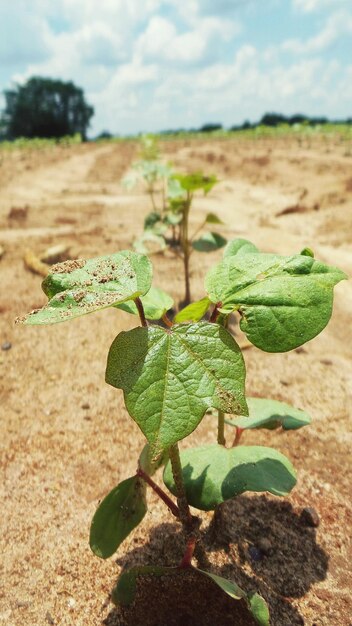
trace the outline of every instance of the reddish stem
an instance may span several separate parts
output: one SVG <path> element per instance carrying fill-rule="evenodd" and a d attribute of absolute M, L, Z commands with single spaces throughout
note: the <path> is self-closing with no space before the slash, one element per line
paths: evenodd
<path fill-rule="evenodd" d="M 166 313 L 162 316 L 162 319 L 166 326 L 170 328 L 174 325 L 172 321 L 169 318 Z"/>
<path fill-rule="evenodd" d="M 141 299 L 137 297 L 134 301 L 136 305 L 139 315 L 141 323 L 142 326 L 147 327 L 148 325 L 145 317 L 144 308 Z"/>
<path fill-rule="evenodd" d="M 220 313 L 218 309 L 222 306 L 222 302 L 217 302 L 215 305 L 209 320 L 211 323 L 215 323 Z"/>
<path fill-rule="evenodd" d="M 188 539 L 185 552 L 183 557 L 179 565 L 180 568 L 187 568 L 191 566 L 191 563 L 195 549 L 196 545 L 196 539 L 195 535 L 191 535 Z"/>
<path fill-rule="evenodd" d="M 161 499 L 167 506 L 173 515 L 178 518 L 180 517 L 180 514 L 178 506 L 171 499 L 154 481 L 140 466 L 137 470 L 137 475 L 145 481 Z"/>
<path fill-rule="evenodd" d="M 242 434 L 244 430 L 243 428 L 237 427 L 236 428 L 236 433 L 235 438 L 233 442 L 232 447 L 234 447 L 239 444 Z"/>

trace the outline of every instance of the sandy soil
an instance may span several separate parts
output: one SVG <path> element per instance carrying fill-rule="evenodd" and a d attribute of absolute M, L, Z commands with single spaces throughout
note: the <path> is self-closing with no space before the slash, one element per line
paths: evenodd
<path fill-rule="evenodd" d="M 118 331 L 135 326 L 132 316 L 111 310 L 52 327 L 35 328 L 14 326 L 14 318 L 45 303 L 38 276 L 25 269 L 22 256 L 28 247 L 38 254 L 52 244 L 69 244 L 72 256 L 90 257 L 130 247 L 132 239 L 140 233 L 149 202 L 142 189 L 127 194 L 119 181 L 137 152 L 133 144 L 79 146 L 45 155 L 11 155 L 0 164 L 0 243 L 6 251 L 0 261 L 1 466 L 2 481 L 0 623 L 6 626 L 156 624 L 231 624 L 241 623 L 220 595 L 189 582 L 183 590 L 184 600 L 178 616 L 168 588 L 140 588 L 138 608 L 127 614 L 113 608 L 108 596 L 123 566 L 139 564 L 177 564 L 182 553 L 182 539 L 167 509 L 150 493 L 150 509 L 142 524 L 121 547 L 115 557 L 103 562 L 91 554 L 88 544 L 89 524 L 98 502 L 118 481 L 132 474 L 144 439 L 125 411 L 121 394 L 103 383 L 107 351 Z M 248 590 L 258 589 L 270 604 L 273 626 L 350 626 L 352 611 L 348 575 L 351 558 L 348 528 L 351 522 L 350 473 L 351 331 L 352 285 L 345 282 L 337 286 L 333 318 L 323 333 L 304 347 L 282 355 L 265 354 L 252 347 L 244 352 L 248 370 L 248 394 L 285 400 L 308 411 L 314 417 L 311 427 L 292 433 L 253 432 L 245 435 L 245 442 L 272 445 L 290 457 L 298 470 L 298 484 L 290 497 L 284 500 L 264 495 L 243 496 L 223 506 L 216 543 L 206 533 L 211 514 L 202 514 L 208 570 L 234 579 Z M 352 266 L 352 159 L 341 146 L 300 146 L 295 143 L 221 141 L 164 143 L 165 157 L 181 168 L 217 173 L 222 182 L 205 198 L 197 197 L 191 223 L 195 229 L 205 211 L 216 211 L 227 225 L 221 230 L 228 238 L 247 237 L 264 250 L 290 255 L 311 246 L 317 257 L 350 273 Z M 154 256 L 155 284 L 164 288 L 179 300 L 182 293 L 181 262 L 170 253 Z M 192 256 L 192 297 L 203 297 L 203 275 L 220 254 Z M 210 415 L 184 445 L 214 441 L 215 425 Z M 305 525 L 299 517 L 303 507 L 315 507 L 321 521 L 318 529 Z M 253 550 L 267 536 L 271 549 L 260 561 L 253 560 Z M 150 621 L 158 597 L 162 604 L 159 621 Z M 199 603 L 203 612 L 197 620 L 191 610 Z M 210 617 L 210 602 L 217 607 L 217 618 Z M 238 342 L 246 341 L 237 330 Z"/>

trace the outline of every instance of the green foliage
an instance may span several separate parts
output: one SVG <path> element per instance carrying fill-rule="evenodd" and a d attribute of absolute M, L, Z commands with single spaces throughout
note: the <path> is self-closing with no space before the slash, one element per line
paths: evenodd
<path fill-rule="evenodd" d="M 172 177 L 179 182 L 182 189 L 192 194 L 197 191 L 203 191 L 205 195 L 213 188 L 218 181 L 216 176 L 212 175 L 208 177 L 201 172 L 190 174 L 176 174 Z"/>
<path fill-rule="evenodd" d="M 270 254 L 254 252 L 244 252 L 241 246 L 241 253 L 226 257 L 220 264 L 212 268 L 206 278 L 206 289 L 212 303 L 222 302 L 220 312 L 227 313 L 238 310 L 241 315 L 241 328 L 251 342 L 258 347 L 268 352 L 284 352 L 297 347 L 315 337 L 326 325 L 331 317 L 333 298 L 333 287 L 347 276 L 340 270 L 317 261 L 309 256 L 297 255 L 286 257 Z"/>
<path fill-rule="evenodd" d="M 273 449 L 259 446 L 239 446 L 228 449 L 218 445 L 207 445 L 197 448 L 187 449 L 181 453 L 181 461 L 187 500 L 194 507 L 204 511 L 214 510 L 217 505 L 247 491 L 258 492 L 268 492 L 278 496 L 287 495 L 296 484 L 295 472 L 290 462 L 285 456 Z M 164 481 L 169 490 L 175 495 L 176 487 L 173 477 L 170 462 L 164 470 Z"/>
<path fill-rule="evenodd" d="M 134 476 L 123 481 L 108 494 L 100 504 L 92 520 L 90 532 L 90 546 L 93 552 L 99 557 L 105 559 L 111 556 L 130 533 L 142 520 L 147 512 L 146 495 L 146 483 L 136 476 Z"/>
<path fill-rule="evenodd" d="M 227 595 L 236 600 L 242 599 L 246 601 L 250 612 L 257 622 L 259 626 L 269 626 L 270 622 L 269 623 L 270 616 L 268 607 L 264 599 L 257 593 L 251 593 L 247 594 L 234 582 L 219 576 L 203 570 L 197 569 L 197 571 L 208 577 L 220 587 Z"/>
<path fill-rule="evenodd" d="M 137 582 L 139 577 L 163 577 L 170 579 L 170 589 L 171 587 L 173 578 L 183 575 L 183 569 L 172 567 L 148 566 L 138 566 L 122 572 L 117 583 L 112 592 L 112 600 L 115 604 L 127 607 L 131 605 L 135 598 L 137 587 Z M 259 626 L 269 626 L 269 613 L 267 605 L 263 598 L 259 594 L 247 593 L 234 582 L 227 580 L 220 576 L 205 571 L 198 568 L 192 568 L 192 572 L 198 575 L 207 577 L 220 588 L 220 589 L 234 600 L 239 601 L 244 601 L 247 605 L 249 613 L 257 622 Z"/>
<path fill-rule="evenodd" d="M 62 322 L 118 304 L 128 300 L 133 300 L 149 291 L 152 278 L 152 265 L 147 257 L 128 251 L 123 251 L 119 253 L 88 260 L 67 261 L 53 266 L 51 272 L 43 282 L 42 287 L 49 300 L 48 304 L 41 309 L 34 311 L 27 315 L 23 321 L 27 324 L 46 324 Z"/>
<path fill-rule="evenodd" d="M 248 413 L 244 395 L 245 369 L 241 353 L 236 343 L 228 331 L 218 325 L 202 322 L 198 324 L 178 325 L 169 330 L 157 327 L 139 328 L 120 333 L 114 341 L 109 352 L 106 373 L 106 381 L 115 387 L 123 389 L 126 407 L 131 416 L 137 423 L 156 453 L 169 447 L 190 434 L 198 425 L 208 408 L 213 407 L 226 412 L 239 415 Z M 231 369 L 231 377 L 226 376 Z"/>
<path fill-rule="evenodd" d="M 311 423 L 311 417 L 304 411 L 295 408 L 285 403 L 270 399 L 255 398 L 247 398 L 247 402 L 249 413 L 249 417 L 245 416 L 225 421 L 230 425 L 243 429 L 257 429 L 262 428 L 272 430 L 282 427 L 285 430 L 295 430 Z"/>
<path fill-rule="evenodd" d="M 136 475 L 124 480 L 108 494 L 98 507 L 92 521 L 90 543 L 93 553 L 107 559 L 142 520 L 147 510 L 146 484 L 152 488 L 181 522 L 187 538 L 187 548 L 179 568 L 137 567 L 122 574 L 113 592 L 114 601 L 127 606 L 134 600 L 138 576 L 182 575 L 185 567 L 190 568 L 196 540 L 194 522 L 188 505 L 206 511 L 213 510 L 220 504 L 245 492 L 268 492 L 277 496 L 287 495 L 296 483 L 295 471 L 288 459 L 275 449 L 259 446 L 243 446 L 225 447 L 225 423 L 237 428 L 235 444 L 242 429 L 267 428 L 297 429 L 311 422 L 307 414 L 282 402 L 256 398 L 245 399 L 245 366 L 241 351 L 226 326 L 228 315 L 237 309 L 241 316 L 241 327 L 253 343 L 264 350 L 276 352 L 289 350 L 311 339 L 323 329 L 331 315 L 334 285 L 347 276 L 341 271 L 315 260 L 310 249 L 303 250 L 301 254 L 288 257 L 262 253 L 249 241 L 238 239 L 226 245 L 222 262 L 210 270 L 206 278 L 207 296 L 179 311 L 173 324 L 165 314 L 173 305 L 172 297 L 152 285 L 152 266 L 147 256 L 127 251 L 88 260 L 69 261 L 54 266 L 42 286 L 49 300 L 47 305 L 21 319 L 27 324 L 44 324 L 60 322 L 108 307 L 114 307 L 131 314 L 139 315 L 141 326 L 119 334 L 112 343 L 107 359 L 106 382 L 123 391 L 126 408 L 148 441 L 140 456 Z M 196 190 L 208 191 L 214 183 L 197 174 L 192 177 L 182 176 L 177 179 L 187 195 L 174 202 L 171 213 L 149 215 L 145 236 L 162 237 L 152 230 L 167 224 L 166 218 L 182 213 L 180 226 L 185 264 L 188 260 L 192 239 L 188 234 L 188 216 L 192 194 Z M 269 626 L 269 616 L 266 604 L 258 594 L 247 594 L 234 583 L 214 574 L 191 568 L 200 575 L 208 577 L 233 599 L 246 601 L 249 612 L 260 626 Z M 218 443 L 183 450 L 179 456 L 177 443 L 193 432 L 209 409 L 218 410 Z M 165 486 L 177 497 L 177 504 L 151 478 L 163 465 Z M 220 223 L 216 214 L 207 214 L 204 223 Z M 211 321 L 201 321 L 213 302 Z M 208 243 L 214 238 L 218 248 L 221 236 L 209 233 Z M 161 320 L 166 325 L 148 325 L 146 319 Z"/>
<path fill-rule="evenodd" d="M 199 252 L 211 252 L 219 249 L 226 245 L 227 241 L 224 237 L 216 233 L 208 232 L 203 235 L 199 239 L 192 242 L 192 247 Z"/>
<path fill-rule="evenodd" d="M 223 257 L 225 258 L 238 255 L 239 254 L 250 253 L 254 253 L 259 252 L 256 246 L 249 241 L 244 239 L 239 238 L 231 241 L 227 244 L 224 250 Z"/>
<path fill-rule="evenodd" d="M 69 82 L 38 77 L 33 77 L 22 85 L 17 85 L 14 90 L 5 91 L 5 98 L 6 104 L 3 118 L 8 138 L 12 139 L 20 137 L 35 138 L 58 138 L 79 133 L 84 139 L 91 118 L 94 112 L 93 108 L 86 103 L 82 89 Z"/>
<path fill-rule="evenodd" d="M 208 297 L 202 299 L 187 306 L 177 313 L 174 320 L 176 323 L 191 322 L 199 322 L 206 313 L 210 305 L 210 301 Z"/>
<path fill-rule="evenodd" d="M 146 318 L 150 320 L 160 320 L 166 312 L 173 307 L 174 303 L 173 299 L 164 291 L 159 288 L 151 287 L 145 296 L 141 296 L 141 300 L 143 305 Z M 137 307 L 133 301 L 129 301 L 114 306 L 131 314 L 138 315 Z"/>

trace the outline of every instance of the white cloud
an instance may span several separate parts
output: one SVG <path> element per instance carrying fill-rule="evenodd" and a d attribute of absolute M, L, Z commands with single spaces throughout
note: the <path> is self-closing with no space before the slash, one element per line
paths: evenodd
<path fill-rule="evenodd" d="M 222 44 L 228 42 L 240 32 L 240 25 L 236 22 L 230 22 L 214 17 L 202 18 L 196 21 L 194 28 L 182 32 L 178 32 L 175 25 L 169 20 L 160 16 L 153 16 L 150 20 L 146 29 L 139 38 L 135 47 L 136 54 L 142 58 L 152 58 L 161 63 L 170 62 L 191 64 L 206 61 L 209 50 L 214 55 L 216 45 L 219 49 Z"/>
<path fill-rule="evenodd" d="M 50 30 L 45 19 L 30 12 L 28 8 L 21 11 L 17 14 L 9 5 L 0 5 L 0 63 L 8 65 L 16 65 L 27 62 L 37 62 L 43 59 L 48 55 L 49 47 Z"/>
<path fill-rule="evenodd" d="M 336 9 L 336 7 L 343 5 L 350 6 L 351 4 L 351 0 L 293 0 L 293 6 L 298 9 L 306 13 L 315 11 L 330 7 Z"/>
<path fill-rule="evenodd" d="M 257 119 L 266 111 L 275 110 L 285 113 L 302 112 L 335 116 L 347 116 L 352 98 L 352 70 L 350 65 L 332 52 L 329 61 L 327 54 L 341 37 L 352 34 L 352 16 L 341 7 L 345 0 L 292 0 L 296 9 L 307 13 L 322 7 L 341 6 L 323 25 L 318 34 L 312 34 L 313 22 L 310 17 L 306 17 L 312 24 L 308 38 L 297 38 L 268 45 L 257 44 L 252 27 L 250 10 L 241 13 L 242 27 L 234 10 L 240 6 L 255 7 L 256 0 L 221 0 L 216 4 L 210 0 L 189 0 L 187 10 L 176 0 L 90 0 L 31 0 L 31 14 L 28 13 L 28 0 L 16 0 L 16 14 L 9 0 L 0 0 L 0 18 L 4 1 L 13 24 L 22 34 L 21 39 L 5 50 L 11 50 L 15 59 L 18 48 L 22 62 L 12 70 L 12 76 L 22 80 L 34 74 L 72 80 L 85 90 L 87 100 L 95 106 L 92 134 L 104 129 L 122 133 L 177 127 L 195 127 L 209 121 L 220 121 L 229 126 L 246 118 Z M 0 60 L 5 48 L 1 31 L 6 34 L 6 24 L 0 21 Z M 275 7 L 281 0 L 267 0 L 266 7 Z"/>
<path fill-rule="evenodd" d="M 282 49 L 295 54 L 308 54 L 321 52 L 346 35 L 352 34 L 352 16 L 345 11 L 341 11 L 332 15 L 328 18 L 324 27 L 318 34 L 304 41 L 297 39 L 288 40 L 282 44 Z"/>

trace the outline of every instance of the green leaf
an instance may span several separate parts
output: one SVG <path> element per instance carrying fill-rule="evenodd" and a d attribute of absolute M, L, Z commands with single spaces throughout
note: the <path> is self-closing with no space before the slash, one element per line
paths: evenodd
<path fill-rule="evenodd" d="M 268 606 L 263 598 L 257 593 L 248 594 L 243 590 L 234 582 L 219 576 L 197 568 L 198 571 L 212 580 L 228 595 L 232 598 L 236 600 L 244 599 L 247 603 L 249 609 L 252 615 L 259 625 L 260 626 L 270 626 L 270 618 Z"/>
<path fill-rule="evenodd" d="M 285 403 L 270 399 L 256 398 L 247 398 L 247 402 L 249 411 L 249 417 L 244 416 L 230 420 L 225 420 L 229 425 L 236 426 L 242 429 L 254 429 L 263 428 L 271 430 L 281 427 L 285 430 L 291 430 L 298 429 L 310 423 L 311 419 L 309 415 L 303 411 L 295 408 Z"/>
<path fill-rule="evenodd" d="M 174 305 L 174 300 L 165 292 L 162 289 L 151 287 L 149 291 L 146 295 L 141 297 L 141 300 L 143 305 L 146 318 L 152 320 L 158 320 Z M 138 315 L 138 311 L 134 302 L 126 302 L 115 306 L 117 308 L 132 314 Z"/>
<path fill-rule="evenodd" d="M 166 249 L 166 244 L 165 240 L 163 236 L 157 234 L 150 230 L 145 230 L 142 237 L 135 241 L 134 240 L 133 246 L 136 251 L 141 254 L 150 254 L 154 252 L 162 251 Z"/>
<path fill-rule="evenodd" d="M 229 332 L 216 324 L 201 322 L 196 324 L 175 325 L 172 329 L 164 329 L 160 327 L 141 327 L 118 334 L 109 351 L 106 373 L 106 382 L 115 387 L 123 389 L 126 407 L 129 413 L 139 426 L 153 449 L 153 455 L 189 435 L 197 426 L 210 406 L 228 413 L 241 415 L 247 412 L 244 394 L 245 370 L 243 358 L 239 348 Z"/>
<path fill-rule="evenodd" d="M 183 175 L 184 174 L 176 174 L 172 177 L 179 182 L 182 188 L 190 193 L 193 193 L 198 190 L 202 190 L 206 194 L 211 190 L 218 181 L 216 175 L 206 176 L 200 172 L 195 173 Z"/>
<path fill-rule="evenodd" d="M 183 219 L 183 215 L 182 213 L 172 212 L 168 212 L 164 219 L 165 224 L 169 225 L 174 226 L 178 225 L 182 220 Z"/>
<path fill-rule="evenodd" d="M 259 626 L 270 626 L 270 616 L 269 609 L 264 599 L 257 593 L 247 594 L 247 599 L 249 603 L 250 609 L 253 616 L 256 620 Z"/>
<path fill-rule="evenodd" d="M 192 242 L 192 247 L 196 250 L 200 252 L 211 252 L 217 250 L 221 248 L 226 244 L 227 240 L 223 237 L 217 233 L 211 232 L 207 232 L 198 239 Z"/>
<path fill-rule="evenodd" d="M 328 266 L 308 256 L 296 255 L 289 257 L 260 253 L 243 253 L 227 257 L 218 265 L 211 269 L 206 278 L 206 289 L 212 302 L 222 302 L 221 312 L 228 313 L 237 309 L 242 317 L 240 327 L 254 345 L 268 352 L 283 352 L 293 349 L 315 337 L 327 324 L 331 316 L 333 300 L 333 287 L 347 276 L 337 268 Z"/>
<path fill-rule="evenodd" d="M 49 299 L 49 303 L 42 308 L 29 314 L 22 321 L 27 324 L 46 324 L 62 322 L 115 305 L 115 304 L 134 299 L 149 291 L 152 279 L 152 267 L 149 259 L 145 256 L 128 251 L 123 251 L 116 254 L 85 260 L 66 261 L 53 266 L 50 273 L 42 283 L 42 287 Z"/>
<path fill-rule="evenodd" d="M 143 576 L 168 577 L 173 578 L 177 576 L 182 576 L 186 573 L 182 568 L 153 566 L 137 566 L 126 571 L 122 572 L 112 592 L 111 597 L 115 605 L 119 606 L 128 607 L 133 603 L 136 593 L 138 577 Z M 191 571 L 212 580 L 218 587 L 233 599 L 239 601 L 243 600 L 246 604 L 250 613 L 260 626 L 269 626 L 269 611 L 266 603 L 262 597 L 256 593 L 250 593 L 248 594 L 235 583 L 217 575 L 192 567 Z"/>
<path fill-rule="evenodd" d="M 209 298 L 205 297 L 205 298 L 190 304 L 177 313 L 174 319 L 175 323 L 192 322 L 197 322 L 204 316 L 208 309 L 210 304 Z"/>
<path fill-rule="evenodd" d="M 162 218 L 161 214 L 157 212 L 153 211 L 147 215 L 144 221 L 144 230 L 151 229 L 159 222 L 161 222 Z"/>
<path fill-rule="evenodd" d="M 136 476 L 134 476 L 123 481 L 108 494 L 100 504 L 93 517 L 90 532 L 90 546 L 93 552 L 99 557 L 105 559 L 112 555 L 123 541 L 142 520 L 147 512 L 146 496 L 146 483 Z"/>
<path fill-rule="evenodd" d="M 154 459 L 152 456 L 152 452 L 148 443 L 143 448 L 143 449 L 140 455 L 138 463 L 140 468 L 145 472 L 151 476 L 161 467 L 165 465 L 168 459 L 168 455 L 165 451 L 158 456 Z"/>
<path fill-rule="evenodd" d="M 309 256 L 313 258 L 314 258 L 314 253 L 312 249 L 307 247 L 300 252 L 301 255 L 305 256 Z"/>
<path fill-rule="evenodd" d="M 266 491 L 278 496 L 288 495 L 296 483 L 295 471 L 289 460 L 283 455 L 274 449 L 258 446 L 239 446 L 228 449 L 218 445 L 207 445 L 200 447 L 186 450 L 181 452 L 181 461 L 187 499 L 190 505 L 201 510 L 212 510 L 221 503 L 247 491 L 260 492 Z M 176 491 L 170 463 L 168 463 L 164 472 L 164 481 L 169 490 L 176 496 Z"/>
<path fill-rule="evenodd" d="M 184 198 L 186 194 L 184 189 L 181 185 L 179 180 L 178 180 L 174 177 L 172 177 L 168 179 L 167 186 L 167 195 L 168 199 L 173 200 Z"/>
<path fill-rule="evenodd" d="M 197 568 L 197 571 L 206 576 L 216 583 L 223 591 L 233 599 L 238 600 L 246 598 L 246 593 L 235 583 L 229 580 L 222 577 L 206 571 Z"/>
<path fill-rule="evenodd" d="M 216 224 L 224 224 L 224 223 L 215 213 L 211 212 L 207 214 L 205 221 L 205 223 Z"/>
<path fill-rule="evenodd" d="M 159 576 L 174 574 L 183 572 L 178 568 L 170 568 L 155 566 L 137 566 L 121 573 L 116 585 L 112 591 L 111 598 L 114 604 L 118 606 L 119 605 L 127 607 L 133 603 L 135 597 L 137 580 L 139 576 Z"/>
<path fill-rule="evenodd" d="M 224 250 L 223 257 L 225 258 L 239 254 L 255 253 L 259 251 L 256 246 L 249 241 L 245 239 L 238 238 L 227 243 L 227 244 Z"/>

